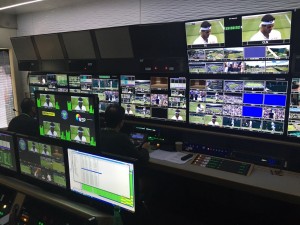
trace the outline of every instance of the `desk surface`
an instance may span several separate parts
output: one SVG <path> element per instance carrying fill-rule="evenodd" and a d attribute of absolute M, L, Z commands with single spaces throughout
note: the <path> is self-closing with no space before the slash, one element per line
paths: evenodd
<path fill-rule="evenodd" d="M 263 196 L 296 204 L 300 204 L 300 174 L 298 173 L 287 171 L 281 171 L 280 175 L 272 175 L 271 168 L 264 167 L 255 165 L 250 176 L 245 176 L 233 173 L 226 172 L 219 170 L 202 167 L 191 164 L 192 160 L 189 161 L 184 164 L 178 164 L 166 161 L 151 158 L 148 166 L 152 169 L 159 170 L 170 173 L 198 180 L 200 181 L 212 183 L 217 185 L 229 187 L 230 188 L 253 193 Z M 195 154 L 193 158 L 197 155 Z"/>

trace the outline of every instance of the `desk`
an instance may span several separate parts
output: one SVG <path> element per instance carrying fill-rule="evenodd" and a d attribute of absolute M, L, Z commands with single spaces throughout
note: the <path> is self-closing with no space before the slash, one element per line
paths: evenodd
<path fill-rule="evenodd" d="M 226 187 L 233 189 L 249 192 L 262 196 L 300 205 L 300 174 L 287 171 L 282 171 L 282 176 L 276 175 L 272 175 L 270 168 L 255 165 L 250 176 L 245 176 L 213 169 L 197 166 L 191 164 L 192 160 L 191 160 L 184 164 L 176 164 L 171 162 L 150 158 L 149 168 L 185 177 Z"/>

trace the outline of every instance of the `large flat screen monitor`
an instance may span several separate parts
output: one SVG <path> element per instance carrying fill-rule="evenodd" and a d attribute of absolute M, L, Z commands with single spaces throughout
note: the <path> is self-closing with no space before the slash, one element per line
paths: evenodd
<path fill-rule="evenodd" d="M 7 170 L 15 171 L 16 173 L 17 169 L 16 166 L 15 147 L 14 142 L 14 138 L 13 134 L 8 132 L 2 131 L 0 131 L 0 168 L 9 169 Z"/>
<path fill-rule="evenodd" d="M 17 140 L 19 156 L 20 164 L 20 170 L 21 174 L 29 177 L 38 182 L 42 182 L 46 184 L 54 185 L 66 189 L 66 178 L 64 158 L 64 152 L 62 147 L 42 142 L 36 139 L 30 138 L 23 136 L 17 136 Z"/>
<path fill-rule="evenodd" d="M 56 140 L 62 140 L 85 145 L 92 146 L 96 146 L 96 142 L 98 126 L 98 110 L 94 110 L 98 108 L 98 99 L 96 95 L 88 94 L 65 93 L 51 92 L 36 92 L 37 111 L 38 117 L 40 135 L 49 138 Z"/>
<path fill-rule="evenodd" d="M 131 212 L 135 212 L 136 208 L 136 188 L 135 190 L 136 169 L 134 161 L 122 159 L 120 160 L 89 153 L 69 148 L 68 151 L 70 186 L 71 191 L 85 196 L 117 206 L 130 211 Z"/>
<path fill-rule="evenodd" d="M 283 135 L 284 131 L 284 124 L 287 99 L 287 93 L 288 83 L 285 79 L 263 80 L 238 80 L 204 79 L 190 79 L 189 108 L 189 123 L 203 125 L 255 132 L 261 132 L 265 133 Z"/>
<path fill-rule="evenodd" d="M 278 12 L 250 15 L 240 15 L 224 17 L 224 18 L 185 22 L 186 32 L 187 51 L 189 70 L 190 74 L 226 74 L 230 73 L 241 74 L 287 74 L 289 71 L 290 45 L 292 15 L 292 11 L 286 11 L 282 12 Z"/>

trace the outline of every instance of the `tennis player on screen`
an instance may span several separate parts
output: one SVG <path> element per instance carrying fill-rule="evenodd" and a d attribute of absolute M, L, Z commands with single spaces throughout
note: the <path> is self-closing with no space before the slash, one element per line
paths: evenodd
<path fill-rule="evenodd" d="M 213 44 L 218 43 L 217 37 L 216 36 L 211 34 L 211 24 L 207 21 L 203 21 L 200 27 L 199 33 L 200 35 L 193 43 L 193 45 L 202 44 Z"/>
<path fill-rule="evenodd" d="M 260 30 L 250 38 L 250 41 L 255 41 L 272 40 L 276 40 L 281 39 L 281 33 L 277 30 L 273 30 L 273 29 L 275 22 L 275 17 L 269 14 L 267 14 L 262 17 L 261 22 L 259 26 Z"/>

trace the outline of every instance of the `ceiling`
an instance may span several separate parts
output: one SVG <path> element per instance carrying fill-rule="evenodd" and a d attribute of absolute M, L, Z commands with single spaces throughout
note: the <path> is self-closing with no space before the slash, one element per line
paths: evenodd
<path fill-rule="evenodd" d="M 45 1 L 38 2 L 31 4 L 24 5 L 16 7 L 3 10 L 0 11 L 0 15 L 2 13 L 13 15 L 17 15 L 27 13 L 32 13 L 36 12 L 52 10 L 58 8 L 74 5 L 83 4 L 88 4 L 86 3 L 97 1 L 95 0 L 43 0 Z M 27 2 L 32 0 L 0 0 L 0 8 L 15 4 Z"/>

